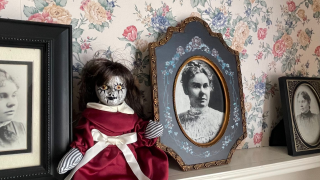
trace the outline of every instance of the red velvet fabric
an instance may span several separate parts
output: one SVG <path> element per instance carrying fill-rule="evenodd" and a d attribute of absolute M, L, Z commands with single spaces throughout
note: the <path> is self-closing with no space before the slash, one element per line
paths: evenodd
<path fill-rule="evenodd" d="M 96 129 L 109 136 L 115 136 L 133 132 L 137 132 L 138 141 L 128 145 L 128 146 L 136 158 L 143 173 L 152 180 L 164 180 L 168 179 L 168 160 L 165 153 L 154 145 L 156 142 L 156 138 L 151 140 L 144 137 L 145 131 L 148 121 L 144 121 L 135 114 L 126 114 L 118 112 L 115 113 L 88 108 L 83 113 L 83 117 L 74 131 L 75 135 L 75 140 L 71 145 L 72 148 L 78 148 L 81 153 L 84 154 L 91 147 L 95 144 L 91 135 L 91 130 Z M 114 145 L 109 145 L 89 162 L 78 170 L 73 177 L 74 180 L 104 180 L 108 179 L 127 180 L 133 180 L 137 179 L 127 163 L 120 149 L 119 149 Z"/>

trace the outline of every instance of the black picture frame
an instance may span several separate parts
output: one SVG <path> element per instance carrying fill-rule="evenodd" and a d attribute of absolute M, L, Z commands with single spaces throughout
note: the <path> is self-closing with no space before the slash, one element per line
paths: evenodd
<path fill-rule="evenodd" d="M 311 90 L 306 93 L 313 93 L 313 95 L 308 95 L 315 98 L 311 98 L 311 102 L 315 100 L 317 101 L 313 103 L 319 106 L 315 108 L 319 111 L 320 103 L 320 78 L 292 77 L 280 77 L 279 79 L 280 93 L 281 97 L 282 109 L 284 121 L 284 126 L 287 146 L 288 150 L 288 154 L 292 156 L 307 155 L 305 154 L 320 153 L 320 136 L 315 138 L 318 138 L 317 142 L 313 143 L 307 142 L 303 136 L 303 132 L 299 130 L 298 118 L 299 112 L 295 112 L 295 98 L 298 98 L 297 92 L 298 94 L 301 90 L 297 89 L 305 86 Z M 309 112 L 313 113 L 311 107 L 309 106 Z M 318 116 L 320 117 L 319 113 Z"/>
<path fill-rule="evenodd" d="M 182 170 L 186 171 L 214 166 L 217 166 L 230 163 L 233 154 L 236 148 L 247 135 L 242 82 L 239 57 L 239 53 L 228 46 L 220 33 L 216 33 L 212 32 L 208 24 L 200 18 L 194 17 L 190 17 L 182 21 L 178 27 L 169 27 L 163 38 L 157 42 L 149 43 L 150 63 L 150 67 L 152 83 L 153 107 L 155 121 L 159 121 L 164 127 L 163 135 L 157 141 L 157 147 L 163 150 L 173 157 L 178 163 Z M 212 79 L 211 77 L 217 77 L 217 80 L 208 80 L 209 84 L 213 84 L 218 81 L 215 93 L 224 95 L 222 98 L 214 98 L 214 102 L 211 102 L 212 95 L 204 101 L 209 101 L 205 106 L 207 111 L 205 120 L 208 124 L 200 127 L 194 131 L 200 132 L 205 129 L 210 133 L 218 119 L 222 120 L 218 128 L 215 128 L 215 135 L 208 139 L 204 134 L 200 138 L 204 137 L 205 140 L 195 140 L 196 138 L 189 136 L 180 121 L 180 115 L 185 114 L 186 119 L 192 116 L 193 112 L 184 110 L 179 112 L 178 108 L 184 106 L 188 107 L 192 106 L 190 100 L 189 104 L 182 103 L 177 104 L 179 100 L 191 98 L 181 96 L 181 94 L 186 94 L 185 88 L 180 88 L 182 81 L 184 70 L 188 66 L 201 66 L 212 70 L 200 70 L 203 71 L 213 71 L 213 73 L 204 73 L 208 78 L 203 77 L 202 79 Z M 191 125 L 191 131 L 197 125 Z M 219 118 L 209 119 L 214 116 Z M 220 114 L 223 113 L 222 119 Z M 207 74 L 215 74 L 214 76 Z"/>
<path fill-rule="evenodd" d="M 36 94 L 40 100 L 39 107 L 40 127 L 39 135 L 40 142 L 29 142 L 32 143 L 39 143 L 40 151 L 37 155 L 40 157 L 40 165 L 32 166 L 17 168 L 13 168 L 0 170 L 0 180 L 15 179 L 63 179 L 64 175 L 59 175 L 56 170 L 60 160 L 68 149 L 69 145 L 72 140 L 71 122 L 72 118 L 72 27 L 69 25 L 64 25 L 52 24 L 5 19 L 0 19 L 0 47 L 34 49 L 40 50 L 40 86 L 40 94 Z M 34 151 L 31 147 L 30 152 Z M 32 128 L 28 126 L 27 128 Z"/>

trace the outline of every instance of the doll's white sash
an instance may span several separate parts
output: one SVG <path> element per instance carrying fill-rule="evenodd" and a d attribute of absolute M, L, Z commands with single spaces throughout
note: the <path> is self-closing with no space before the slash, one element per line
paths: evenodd
<path fill-rule="evenodd" d="M 89 149 L 86 152 L 83 158 L 80 162 L 70 173 L 65 179 L 66 180 L 70 180 L 73 176 L 77 170 L 87 163 L 93 158 L 100 152 L 110 144 L 115 145 L 122 151 L 125 158 L 128 164 L 133 172 L 139 180 L 151 180 L 146 176 L 145 176 L 141 170 L 139 165 L 132 152 L 127 145 L 133 143 L 137 141 L 137 136 L 136 132 L 120 135 L 122 136 L 108 136 L 102 133 L 98 130 L 96 129 L 92 129 L 91 133 L 94 141 L 97 141 L 97 143 Z"/>

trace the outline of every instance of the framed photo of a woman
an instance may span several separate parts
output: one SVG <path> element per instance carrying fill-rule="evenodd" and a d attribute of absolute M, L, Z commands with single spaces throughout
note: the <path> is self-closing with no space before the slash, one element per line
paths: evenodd
<path fill-rule="evenodd" d="M 71 26 L 41 23 L 4 19 L 0 19 L 0 163 L 0 180 L 11 179 L 60 179 L 64 178 L 55 171 L 59 161 L 66 151 L 71 140 L 71 120 L 72 74 L 71 58 L 72 46 L 72 34 Z"/>
<path fill-rule="evenodd" d="M 320 152 L 320 87 L 320 79 L 314 78 L 296 78 L 283 77 L 279 78 L 280 88 L 280 93 L 281 93 L 285 127 L 286 134 L 286 138 L 288 149 L 288 154 L 293 156 L 313 153 Z"/>
<path fill-rule="evenodd" d="M 30 152 L 31 148 L 32 126 L 31 127 L 32 119 L 32 62 L 24 61 L 6 61 L 0 60 L 0 155 L 26 152 Z"/>
<path fill-rule="evenodd" d="M 179 164 L 181 168 L 185 171 L 227 164 L 231 161 L 232 155 L 236 148 L 246 136 L 246 125 L 239 56 L 238 52 L 228 47 L 223 39 L 221 34 L 212 32 L 207 23 L 200 18 L 192 17 L 184 20 L 179 27 L 169 27 L 164 38 L 157 42 L 149 44 L 153 97 L 154 104 L 153 108 L 155 120 L 160 122 L 164 127 L 164 134 L 158 139 L 157 146 L 172 156 Z"/>

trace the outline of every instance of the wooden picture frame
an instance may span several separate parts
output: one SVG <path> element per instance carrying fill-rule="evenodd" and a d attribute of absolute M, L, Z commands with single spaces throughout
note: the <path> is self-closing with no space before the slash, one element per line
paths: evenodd
<path fill-rule="evenodd" d="M 280 77 L 279 82 L 283 114 L 287 148 L 288 148 L 288 155 L 295 156 L 316 153 L 320 152 L 320 78 L 287 77 Z"/>
<path fill-rule="evenodd" d="M 169 27 L 166 34 L 160 41 L 149 44 L 153 98 L 153 106 L 155 121 L 159 121 L 164 127 L 164 131 L 163 136 L 158 139 L 157 146 L 173 157 L 184 171 L 185 171 L 230 163 L 232 155 L 236 148 L 247 135 L 241 73 L 240 68 L 239 53 L 231 49 L 224 41 L 221 34 L 212 32 L 207 23 L 199 18 L 195 17 L 186 18 L 178 27 Z"/>
<path fill-rule="evenodd" d="M 22 108 L 19 110 L 10 110 L 11 113 L 17 111 L 17 115 L 27 116 L 26 121 L 21 118 L 15 120 L 16 114 L 7 122 L 19 124 L 24 128 L 26 136 L 20 139 L 26 139 L 26 146 L 17 147 L 12 145 L 15 141 L 5 144 L 0 145 L 0 180 L 13 179 L 61 179 L 65 176 L 57 173 L 56 168 L 60 160 L 66 152 L 71 141 L 72 97 L 72 30 L 71 26 L 4 19 L 0 19 L 0 72 L 2 77 L 1 82 L 6 82 L 5 87 L 10 85 L 11 89 L 18 89 L 16 92 L 21 94 L 15 102 L 16 106 Z M 15 80 L 4 80 L 3 76 L 10 77 Z M 22 130 L 16 130 L 17 137 Z M 0 123 L 6 120 L 0 118 Z M 12 85 L 13 81 L 16 86 Z M 19 144 L 23 144 L 20 140 Z"/>

